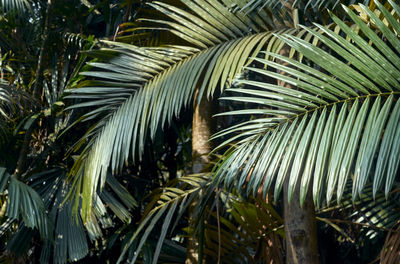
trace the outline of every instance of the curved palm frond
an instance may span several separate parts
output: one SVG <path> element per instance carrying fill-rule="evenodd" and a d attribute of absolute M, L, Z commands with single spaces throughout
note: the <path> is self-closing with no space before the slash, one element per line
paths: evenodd
<path fill-rule="evenodd" d="M 32 175 L 28 180 L 44 201 L 44 206 L 49 213 L 49 217 L 55 226 L 54 231 L 51 236 L 44 244 L 41 255 L 41 262 L 48 263 L 53 255 L 52 260 L 56 263 L 67 263 L 67 259 L 76 261 L 85 257 L 89 252 L 89 239 L 93 242 L 102 236 L 102 229 L 97 222 L 101 222 L 103 229 L 112 226 L 114 221 L 105 208 L 109 208 L 121 221 L 130 222 L 131 218 L 129 210 L 137 206 L 137 202 L 119 182 L 111 175 L 107 175 L 107 184 L 108 190 L 104 190 L 97 198 L 91 218 L 84 226 L 80 216 L 73 217 L 72 204 L 66 197 L 71 186 L 66 180 L 66 174 L 64 168 L 56 168 Z"/>
<path fill-rule="evenodd" d="M 31 0 L 1 0 L 0 3 L 0 7 L 2 8 L 3 12 L 12 12 L 16 11 L 20 13 L 25 12 L 23 11 L 30 10 L 31 8 Z"/>
<path fill-rule="evenodd" d="M 16 110 L 15 107 L 15 103 L 14 99 L 12 95 L 12 86 L 7 84 L 7 83 L 0 79 L 0 116 L 5 119 L 9 119 L 12 113 Z"/>
<path fill-rule="evenodd" d="M 260 108 L 243 110 L 226 114 L 258 114 L 263 116 L 218 133 L 222 135 L 240 132 L 235 138 L 242 138 L 229 154 L 216 173 L 217 180 L 228 186 L 237 186 L 240 190 L 250 174 L 246 189 L 246 193 L 255 192 L 261 187 L 265 195 L 275 179 L 274 193 L 277 199 L 286 178 L 289 178 L 289 200 L 292 195 L 297 182 L 301 184 L 301 203 L 303 203 L 311 181 L 314 201 L 317 205 L 321 205 L 321 197 L 326 189 L 326 199 L 328 203 L 332 200 L 335 192 L 338 203 L 341 199 L 350 174 L 354 172 L 353 181 L 353 200 L 360 196 L 368 180 L 373 181 L 373 196 L 384 184 L 387 197 L 396 178 L 400 160 L 400 99 L 400 58 L 397 54 L 400 50 L 400 40 L 395 32 L 399 32 L 400 24 L 393 14 L 377 1 L 374 2 L 382 13 L 380 18 L 365 6 L 359 5 L 374 23 L 376 30 L 372 29 L 352 11 L 348 8 L 344 7 L 358 29 L 357 31 L 348 26 L 337 17 L 332 16 L 333 20 L 352 42 L 332 30 L 316 25 L 325 34 L 303 27 L 324 44 L 323 48 L 317 47 L 306 41 L 296 37 L 287 35 L 280 38 L 307 58 L 307 64 L 276 54 L 266 53 L 276 58 L 277 62 L 255 58 L 270 69 L 247 68 L 251 71 L 277 79 L 280 85 L 253 81 L 238 80 L 247 87 L 228 89 L 235 94 L 242 94 L 226 97 L 227 100 L 253 103 L 259 104 Z M 396 15 L 400 14 L 400 7 L 390 1 Z"/>
<path fill-rule="evenodd" d="M 241 70 L 243 66 L 251 63 L 248 58 L 254 56 L 266 45 L 267 50 L 278 52 L 284 43 L 272 33 L 295 33 L 294 29 L 267 31 L 273 28 L 272 19 L 266 12 L 251 16 L 240 13 L 230 13 L 227 7 L 218 1 L 206 0 L 192 1 L 185 0 L 181 2 L 187 6 L 188 11 L 160 2 L 152 2 L 152 6 L 169 17 L 172 21 L 156 20 L 145 20 L 152 23 L 161 24 L 157 29 L 168 30 L 186 41 L 189 46 L 167 46 L 155 48 L 146 48 L 115 42 L 103 41 L 108 47 L 88 53 L 98 60 L 90 64 L 94 69 L 81 73 L 89 79 L 80 84 L 80 89 L 70 89 L 68 98 L 83 100 L 69 108 L 93 107 L 92 110 L 83 116 L 83 120 L 102 118 L 87 134 L 81 141 L 90 140 L 79 159 L 72 170 L 71 175 L 79 175 L 84 178 L 75 181 L 80 183 L 79 192 L 84 193 L 83 210 L 89 213 L 92 203 L 92 199 L 97 187 L 103 186 L 106 173 L 110 167 L 113 172 L 120 170 L 129 157 L 135 160 L 143 152 L 145 139 L 148 132 L 152 137 L 158 129 L 191 102 L 195 90 L 199 89 L 198 101 L 203 95 L 212 96 L 218 89 L 223 90 Z M 308 35 L 306 30 L 302 30 L 297 34 L 304 37 Z"/>
<path fill-rule="evenodd" d="M 36 191 L 29 186 L 18 180 L 13 176 L 11 176 L 7 173 L 3 173 L 2 178 L 8 176 L 9 180 L 7 205 L 6 212 L 6 216 L 12 219 L 18 220 L 21 219 L 23 220 L 25 226 L 31 229 L 37 228 L 39 231 L 42 238 L 49 238 L 52 231 L 52 225 L 51 221 L 49 221 L 44 204 L 41 198 Z M 3 184 L 5 179 L 2 179 Z"/>
<path fill-rule="evenodd" d="M 259 199 L 255 199 L 249 202 L 241 202 L 231 198 L 228 204 L 223 207 L 229 207 L 226 217 L 220 216 L 218 221 L 218 214 L 213 213 L 205 228 L 205 254 L 211 257 L 214 262 L 218 262 L 218 256 L 221 263 L 283 263 L 283 250 L 279 235 L 283 235 L 283 221 L 277 212 L 268 204 L 264 201 Z"/>
<path fill-rule="evenodd" d="M 131 263 L 135 263 L 149 236 L 158 222 L 163 221 L 162 230 L 158 237 L 157 245 L 152 256 L 154 264 L 157 263 L 161 250 L 168 232 L 172 232 L 175 228 L 179 220 L 189 206 L 199 195 L 200 191 L 208 187 L 210 182 L 209 179 L 210 174 L 199 174 L 195 175 L 185 176 L 170 182 L 170 186 L 156 191 L 160 192 L 154 192 L 151 202 L 147 205 L 145 211 L 138 227 L 133 233 L 128 235 L 128 240 L 124 243 L 121 254 L 118 260 L 118 264 L 123 261 L 127 252 L 134 252 L 132 258 Z M 175 222 L 172 221 L 174 217 L 176 218 Z"/>
<path fill-rule="evenodd" d="M 292 1 L 286 0 L 283 1 L 279 0 L 251 0 L 240 10 L 247 12 L 251 12 L 254 10 L 258 10 L 262 9 L 266 7 L 272 10 L 280 10 L 284 5 L 290 4 L 294 8 L 298 9 L 304 12 L 310 11 L 310 9 L 315 12 L 319 12 L 324 9 L 328 9 L 333 10 L 341 4 L 348 6 L 357 3 L 362 3 L 366 6 L 371 0 L 358 1 L 354 0 L 349 0 L 345 1 L 341 0 L 306 0 L 308 1 L 300 0 L 296 0 Z"/>
<path fill-rule="evenodd" d="M 352 224 L 360 226 L 359 230 L 357 234 L 368 239 L 372 239 L 377 236 L 380 232 L 392 229 L 400 217 L 399 205 L 399 199 L 400 197 L 398 192 L 393 193 L 389 199 L 385 198 L 384 194 L 378 194 L 374 199 L 372 184 L 368 184 L 365 188 L 363 193 L 358 200 L 352 202 L 352 187 L 351 183 L 348 183 L 344 192 L 342 203 L 339 205 L 323 208 L 317 212 L 320 220 L 327 220 L 334 223 Z"/>
<path fill-rule="evenodd" d="M 385 199 L 384 195 L 377 195 L 375 199 L 373 199 L 372 192 L 373 191 L 372 186 L 368 186 L 365 190 L 365 192 L 361 195 L 359 200 L 354 202 L 355 203 L 350 203 L 350 197 L 348 197 L 347 205 L 344 205 L 344 209 L 348 209 L 352 208 L 353 213 L 348 217 L 355 223 L 364 225 L 365 227 L 360 230 L 368 239 L 372 239 L 378 234 L 377 229 L 391 229 L 398 221 L 400 217 L 399 204 L 399 195 L 397 194 L 392 197 L 388 200 Z M 370 225 L 373 228 L 369 228 Z"/>

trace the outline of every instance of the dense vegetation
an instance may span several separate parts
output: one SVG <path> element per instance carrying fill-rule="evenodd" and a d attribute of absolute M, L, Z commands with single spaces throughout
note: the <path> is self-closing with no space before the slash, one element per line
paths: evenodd
<path fill-rule="evenodd" d="M 0 0 L 0 263 L 134 262 L 159 263 L 400 263 L 400 199 L 399 195 L 400 137 L 400 7 L 396 1 L 376 1 L 186 0 L 145 1 L 125 0 Z"/>

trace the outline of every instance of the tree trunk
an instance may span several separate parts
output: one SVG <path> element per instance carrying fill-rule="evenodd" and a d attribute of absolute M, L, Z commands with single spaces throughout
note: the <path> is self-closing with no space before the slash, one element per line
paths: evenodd
<path fill-rule="evenodd" d="M 315 214 L 313 201 L 310 190 L 301 209 L 300 204 L 300 181 L 298 182 L 290 203 L 288 201 L 288 180 L 287 178 L 284 188 L 284 215 L 286 246 L 286 264 L 301 264 L 305 263 L 310 264 L 316 264 L 319 262 L 318 258 L 317 235 Z"/>
<path fill-rule="evenodd" d="M 288 202 L 288 183 L 289 179 L 287 178 L 284 185 L 284 219 L 285 227 L 286 249 L 286 264 L 316 264 L 319 262 L 318 257 L 317 236 L 314 206 L 310 190 L 301 208 L 300 205 L 300 180 L 298 180 L 291 202 Z M 290 48 L 287 45 L 280 50 L 280 54 L 284 56 L 288 56 L 290 52 Z M 294 89 L 291 85 L 279 80 L 277 84 Z M 288 64 L 281 61 L 276 61 L 284 65 Z M 289 75 L 284 72 L 279 72 L 282 74 Z"/>
<path fill-rule="evenodd" d="M 214 130 L 214 123 L 212 119 L 213 111 L 213 102 L 207 99 L 204 95 L 199 105 L 197 102 L 198 89 L 195 94 L 194 103 L 194 108 L 192 124 L 192 173 L 196 174 L 205 170 L 210 161 L 208 154 L 212 151 L 212 145 L 209 139 Z M 199 263 L 199 242 L 196 236 L 194 236 L 194 232 L 189 233 L 187 248 L 187 255 L 186 264 L 195 264 Z M 190 230 L 194 231 L 196 219 L 193 219 L 193 211 L 196 205 L 196 201 L 189 207 L 189 226 Z"/>
<path fill-rule="evenodd" d="M 211 152 L 212 148 L 211 142 L 209 140 L 213 132 L 214 128 L 214 123 L 212 118 L 213 112 L 213 103 L 211 100 L 207 100 L 206 96 L 203 96 L 200 104 L 197 104 L 197 93 L 196 91 L 195 98 L 192 126 L 192 173 L 198 173 L 202 172 L 210 161 L 208 154 Z"/>

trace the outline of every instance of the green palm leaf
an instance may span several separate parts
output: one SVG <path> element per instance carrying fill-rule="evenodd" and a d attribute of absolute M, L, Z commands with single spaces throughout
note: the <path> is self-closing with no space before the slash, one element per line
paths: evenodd
<path fill-rule="evenodd" d="M 367 0 L 361 1 L 351 0 L 347 1 L 333 0 L 312 0 L 308 1 L 300 0 L 289 1 L 287 0 L 283 1 L 277 0 L 250 0 L 242 9 L 243 11 L 250 12 L 254 10 L 258 10 L 267 7 L 273 10 L 280 10 L 284 6 L 290 3 L 291 6 L 300 10 L 306 12 L 311 10 L 315 12 L 320 12 L 324 9 L 334 9 L 339 6 L 339 2 L 346 5 L 351 5 L 357 3 L 363 3 L 366 5 L 371 1 Z"/>
<path fill-rule="evenodd" d="M 326 219 L 334 221 L 335 216 L 334 212 L 338 214 L 337 218 L 346 214 L 346 219 L 348 223 L 361 224 L 360 234 L 369 239 L 372 239 L 379 234 L 377 229 L 388 230 L 392 228 L 397 223 L 400 216 L 399 207 L 399 194 L 396 192 L 387 200 L 383 194 L 379 194 L 375 197 L 373 197 L 373 191 L 372 184 L 368 184 L 365 188 L 363 193 L 358 201 L 352 201 L 352 196 L 351 192 L 352 188 L 352 184 L 347 184 L 344 193 L 341 205 L 323 208 L 317 214 L 322 217 L 326 217 Z"/>
<path fill-rule="evenodd" d="M 52 225 L 47 216 L 43 202 L 41 198 L 36 191 L 29 186 L 18 180 L 14 176 L 10 176 L 10 182 L 8 188 L 8 198 L 7 203 L 6 214 L 9 218 L 14 219 L 22 219 L 25 226 L 31 228 L 31 229 L 36 228 L 38 229 L 42 238 L 49 238 L 52 229 Z M 3 174 L 3 178 L 4 176 L 7 174 Z"/>
<path fill-rule="evenodd" d="M 317 47 L 306 41 L 296 37 L 287 35 L 280 38 L 306 58 L 307 64 L 276 54 L 266 53 L 287 65 L 258 58 L 254 58 L 265 65 L 268 69 L 251 68 L 247 69 L 286 83 L 286 85 L 276 85 L 269 83 L 239 80 L 245 87 L 228 89 L 234 94 L 224 99 L 235 101 L 257 103 L 261 109 L 239 111 L 233 113 L 261 113 L 262 117 L 258 118 L 221 132 L 220 135 L 240 132 L 239 137 L 244 137 L 232 150 L 226 160 L 217 172 L 217 179 L 229 186 L 240 186 L 251 173 L 251 177 L 246 188 L 246 193 L 255 192 L 261 187 L 265 195 L 275 180 L 274 194 L 277 199 L 285 179 L 289 178 L 289 198 L 293 195 L 295 184 L 300 181 L 302 204 L 311 183 L 315 204 L 321 204 L 321 195 L 325 193 L 328 204 L 336 194 L 337 201 L 341 200 L 345 185 L 353 172 L 353 199 L 360 195 L 368 181 L 373 181 L 374 196 L 384 183 L 386 197 L 392 188 L 399 165 L 400 102 L 398 98 L 400 93 L 400 58 L 398 54 L 400 41 L 394 31 L 400 29 L 400 24 L 389 10 L 376 1 L 378 7 L 382 14 L 381 18 L 364 6 L 360 6 L 374 23 L 376 30 L 372 29 L 348 8 L 343 7 L 356 26 L 350 27 L 333 15 L 332 18 L 351 41 L 346 40 L 342 35 L 327 28 L 317 25 L 324 35 L 315 30 L 304 28 L 323 43 L 323 47 Z M 399 14 L 399 6 L 391 2 L 393 9 Z M 387 20 L 389 25 L 384 24 L 383 19 Z M 251 164 L 243 166 L 244 161 Z"/>
<path fill-rule="evenodd" d="M 172 232 L 176 226 L 179 220 L 192 202 L 199 196 L 200 191 L 208 187 L 209 185 L 209 174 L 200 174 L 194 175 L 185 176 L 170 182 L 168 187 L 157 190 L 152 193 L 153 196 L 151 201 L 146 207 L 145 211 L 138 227 L 133 234 L 129 234 L 127 241 L 124 243 L 121 254 L 117 262 L 119 263 L 124 260 L 125 256 L 128 251 L 134 252 L 131 263 L 134 263 L 139 256 L 139 254 L 144 248 L 145 243 L 151 233 L 157 224 L 163 221 L 162 230 L 161 234 L 159 234 L 155 251 L 152 257 L 153 259 L 152 263 L 157 263 L 167 232 Z M 175 223 L 171 220 L 176 217 Z"/>
<path fill-rule="evenodd" d="M 152 2 L 152 6 L 169 17 L 172 20 L 145 20 L 149 22 L 168 26 L 157 26 L 157 29 L 168 30 L 187 41 L 189 46 L 167 46 L 156 48 L 144 48 L 116 42 L 103 42 L 107 47 L 88 53 L 98 60 L 91 63 L 92 70 L 81 73 L 89 79 L 80 84 L 80 89 L 71 89 L 69 98 L 83 100 L 69 108 L 91 107 L 90 111 L 81 118 L 84 120 L 101 119 L 87 134 L 82 141 L 90 139 L 80 158 L 70 173 L 82 178 L 75 182 L 80 184 L 78 191 L 84 193 L 83 210 L 89 213 L 92 203 L 92 198 L 98 186 L 103 186 L 106 174 L 109 168 L 114 172 L 120 170 L 129 157 L 135 160 L 143 152 L 146 135 L 154 136 L 155 131 L 180 112 L 183 107 L 190 104 L 195 90 L 199 89 L 199 101 L 204 95 L 211 96 L 218 90 L 223 90 L 241 70 L 243 66 L 252 62 L 248 58 L 256 55 L 265 45 L 269 51 L 278 51 L 284 43 L 269 30 L 273 27 L 271 16 L 264 12 L 252 16 L 239 13 L 230 13 L 226 6 L 214 0 L 208 2 L 201 0 L 192 2 L 185 0 L 181 2 L 188 7 L 184 10 L 161 2 Z M 286 29 L 274 33 L 293 33 L 295 29 Z M 307 35 L 305 30 L 301 30 L 299 36 Z"/>
<path fill-rule="evenodd" d="M 5 119 L 9 119 L 11 116 L 15 111 L 15 99 L 14 99 L 12 94 L 13 90 L 11 90 L 15 87 L 9 85 L 4 81 L 0 78 L 0 116 Z"/>
<path fill-rule="evenodd" d="M 217 263 L 219 247 L 221 248 L 220 255 L 220 259 L 221 263 L 257 263 L 261 262 L 266 263 L 282 263 L 282 249 L 281 242 L 278 235 L 282 235 L 283 221 L 275 210 L 263 200 L 255 199 L 250 202 L 242 202 L 238 201 L 232 196 L 224 206 L 227 210 L 226 216 L 219 216 L 220 228 L 217 223 L 217 214 L 213 211 L 212 217 L 207 223 L 205 231 L 205 245 L 206 243 L 205 253 Z M 262 252 L 256 255 L 253 252 Z"/>
<path fill-rule="evenodd" d="M 68 259 L 75 261 L 84 258 L 89 252 L 89 247 L 87 234 L 92 242 L 102 236 L 102 230 L 97 222 L 101 222 L 103 229 L 113 225 L 113 221 L 107 212 L 106 206 L 122 221 L 130 223 L 131 217 L 129 210 L 137 206 L 137 202 L 119 182 L 112 176 L 108 174 L 107 181 L 107 185 L 110 191 L 104 190 L 97 198 L 91 218 L 84 227 L 81 216 L 73 216 L 73 205 L 66 197 L 71 185 L 66 180 L 66 174 L 64 169 L 60 167 L 34 174 L 28 180 L 36 191 L 44 201 L 44 206 L 49 212 L 49 216 L 55 227 L 50 239 L 45 241 L 41 256 L 41 261 L 45 263 L 49 262 L 52 251 L 54 263 L 67 263 Z"/>
<path fill-rule="evenodd" d="M 18 11 L 20 14 L 28 9 L 31 9 L 31 0 L 1 0 L 0 3 L 0 7 L 2 8 L 3 12 L 11 12 Z"/>

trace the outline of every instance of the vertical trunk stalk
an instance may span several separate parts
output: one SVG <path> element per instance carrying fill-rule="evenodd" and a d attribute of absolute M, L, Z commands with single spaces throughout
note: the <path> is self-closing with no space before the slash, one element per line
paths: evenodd
<path fill-rule="evenodd" d="M 210 161 L 208 154 L 212 151 L 212 145 L 209 139 L 213 132 L 214 128 L 214 124 L 212 119 L 213 111 L 213 104 L 211 100 L 207 100 L 206 96 L 203 96 L 199 105 L 197 102 L 198 89 L 197 89 L 194 100 L 194 108 L 192 128 L 192 173 L 196 174 L 205 170 Z M 189 235 L 187 247 L 187 255 L 186 264 L 195 264 L 199 263 L 199 242 L 193 233 Z M 189 228 L 194 231 L 196 219 L 193 219 L 193 211 L 196 205 L 196 201 L 189 207 Z"/>
<path fill-rule="evenodd" d="M 313 201 L 312 199 L 311 192 L 309 192 L 304 202 L 303 207 L 300 207 L 300 184 L 298 182 L 290 204 L 288 201 L 288 180 L 287 178 L 284 188 L 284 214 L 286 246 L 286 264 L 301 264 L 305 263 L 310 264 L 316 264 L 319 262 L 318 255 L 316 221 Z"/>
<path fill-rule="evenodd" d="M 309 191 L 302 208 L 300 205 L 300 179 L 298 180 L 291 202 L 288 201 L 288 185 L 289 177 L 287 177 L 284 186 L 284 217 L 285 227 L 286 249 L 286 264 L 317 264 L 319 261 L 318 257 L 317 236 L 314 205 L 311 194 Z M 288 56 L 290 52 L 290 48 L 286 46 L 281 49 L 280 54 L 284 56 Z M 290 88 L 294 89 L 296 88 L 282 81 L 278 81 L 278 84 Z M 287 66 L 285 62 L 279 61 L 277 62 Z M 288 75 L 286 72 L 280 72 L 281 74 Z"/>

